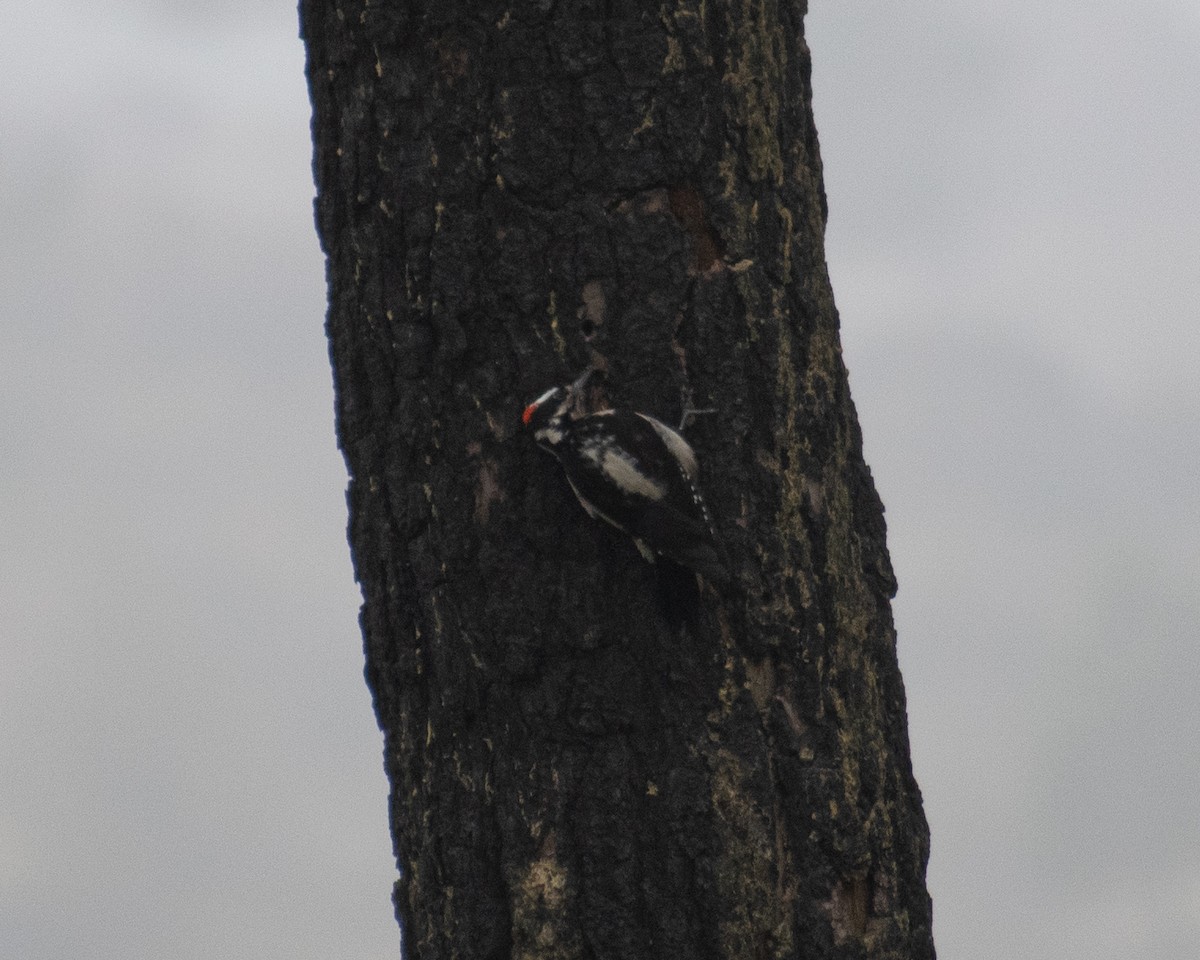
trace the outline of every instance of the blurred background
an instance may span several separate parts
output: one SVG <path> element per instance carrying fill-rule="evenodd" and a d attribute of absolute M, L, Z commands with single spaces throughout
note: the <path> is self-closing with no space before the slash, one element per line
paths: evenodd
<path fill-rule="evenodd" d="M 311 218 L 309 112 L 295 9 L 287 3 L 10 0 L 0 46 L 9 81 L 0 88 L 0 355 L 0 907 L 0 953 L 11 958 L 397 958 L 382 746 L 363 679 L 356 592 L 345 543 L 344 466 L 335 445 L 324 329 L 324 273 Z M 807 25 L 830 211 L 828 255 L 868 460 L 885 503 L 900 592 L 895 604 L 916 768 L 934 837 L 929 875 L 939 955 L 952 959 L 1193 960 L 1200 937 L 1200 435 L 1200 9 L 1190 0 L 912 3 L 812 0 Z"/>

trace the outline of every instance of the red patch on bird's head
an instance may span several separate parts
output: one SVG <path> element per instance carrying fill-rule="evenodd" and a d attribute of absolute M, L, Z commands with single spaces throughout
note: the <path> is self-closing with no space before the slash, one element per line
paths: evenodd
<path fill-rule="evenodd" d="M 538 406 L 537 402 L 527 406 L 524 410 L 522 416 L 522 421 L 524 425 L 528 425 Z"/>

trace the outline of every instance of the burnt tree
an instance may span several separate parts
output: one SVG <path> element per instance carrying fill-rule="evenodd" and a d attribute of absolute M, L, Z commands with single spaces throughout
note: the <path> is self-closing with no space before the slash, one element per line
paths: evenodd
<path fill-rule="evenodd" d="M 402 875 L 394 894 L 407 956 L 424 960 L 934 957 L 925 870 L 929 837 L 910 763 L 905 704 L 889 601 L 895 590 L 880 503 L 863 460 L 823 251 L 825 205 L 800 1 L 678 0 L 672 3 L 302 0 L 312 102 L 318 230 L 328 261 L 328 332 L 336 386 L 338 438 L 349 468 L 350 547 L 362 592 L 367 678 L 385 737 L 393 840 Z M 556 465 L 519 428 L 523 404 L 595 364 L 607 398 L 674 422 L 684 398 L 717 410 L 687 430 L 702 462 L 701 482 L 729 557 L 732 581 L 722 592 L 640 558 L 630 540 L 585 516 Z"/>

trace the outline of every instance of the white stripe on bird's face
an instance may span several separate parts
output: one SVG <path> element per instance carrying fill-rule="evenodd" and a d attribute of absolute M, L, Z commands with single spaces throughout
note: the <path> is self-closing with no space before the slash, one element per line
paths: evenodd
<path fill-rule="evenodd" d="M 564 432 L 555 421 L 552 421 L 534 432 L 534 439 L 545 447 L 553 447 L 558 445 L 563 440 Z"/>

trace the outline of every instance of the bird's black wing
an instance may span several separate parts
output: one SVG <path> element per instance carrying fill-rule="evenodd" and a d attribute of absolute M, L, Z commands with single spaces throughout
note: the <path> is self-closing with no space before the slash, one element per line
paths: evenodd
<path fill-rule="evenodd" d="M 647 544 L 652 550 L 717 581 L 725 577 L 724 563 L 704 503 L 695 482 L 652 424 L 638 414 L 617 410 L 592 415 L 572 423 L 567 439 L 556 453 L 577 495 L 586 506 L 613 525 Z"/>

